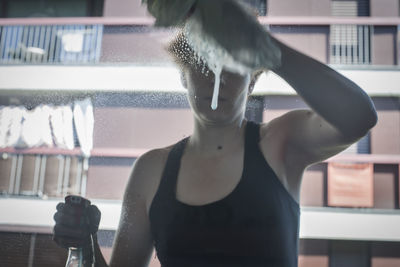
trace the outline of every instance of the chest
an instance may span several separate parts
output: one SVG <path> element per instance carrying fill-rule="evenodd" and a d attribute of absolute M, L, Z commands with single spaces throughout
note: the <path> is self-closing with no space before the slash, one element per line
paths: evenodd
<path fill-rule="evenodd" d="M 192 205 L 202 205 L 211 203 L 219 200 L 230 194 L 236 187 L 241 180 L 244 166 L 244 150 L 229 154 L 222 157 L 204 157 L 200 158 L 191 156 L 183 157 L 177 179 L 176 190 L 176 198 L 180 201 Z"/>
<path fill-rule="evenodd" d="M 182 164 L 178 175 L 176 187 L 176 198 L 181 202 L 192 205 L 203 205 L 218 201 L 226 197 L 234 191 L 241 181 L 244 167 L 244 150 L 229 154 L 223 157 L 207 158 L 200 159 L 192 157 L 182 158 Z M 280 153 L 277 146 L 271 145 L 269 150 L 261 149 L 263 156 L 274 172 L 281 183 L 292 197 L 298 202 L 299 200 L 299 190 L 296 186 L 292 187 L 288 181 L 287 172 L 291 175 L 303 175 L 288 171 L 282 162 Z"/>

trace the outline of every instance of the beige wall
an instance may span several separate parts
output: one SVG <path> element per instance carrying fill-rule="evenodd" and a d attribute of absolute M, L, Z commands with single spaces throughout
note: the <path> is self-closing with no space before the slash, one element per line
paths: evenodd
<path fill-rule="evenodd" d="M 321 26 L 287 26 L 283 27 L 271 27 L 271 31 L 278 39 L 286 44 L 315 59 L 324 63 L 328 63 L 328 58 L 329 52 L 328 48 L 329 40 L 329 27 Z"/>
<path fill-rule="evenodd" d="M 331 0 L 304 0 L 300 1 L 296 0 L 268 0 L 267 12 L 269 16 L 331 16 Z M 104 5 L 104 16 L 108 17 L 119 16 L 128 16 L 143 17 L 150 16 L 147 12 L 145 6 L 141 5 L 141 0 L 105 0 Z M 399 16 L 399 0 L 370 0 L 370 4 L 371 16 Z"/>
<path fill-rule="evenodd" d="M 151 32 L 145 30 L 141 31 L 133 31 L 128 28 L 119 28 L 119 29 L 110 27 L 108 31 L 105 31 L 102 40 L 102 47 L 100 61 L 105 62 L 129 62 L 137 64 L 149 65 L 172 64 L 172 61 L 165 48 L 173 36 L 170 31 L 153 29 Z"/>
<path fill-rule="evenodd" d="M 376 126 L 371 130 L 371 153 L 376 154 L 400 154 L 400 117 L 400 110 L 382 110 L 378 112 L 378 122 Z"/>
<path fill-rule="evenodd" d="M 10 177 L 12 169 L 12 158 L 10 157 L 6 158 L 0 158 L 0 192 L 7 193 L 8 193 L 9 188 L 10 184 Z"/>
<path fill-rule="evenodd" d="M 319 255 L 299 255 L 298 260 L 298 267 L 329 267 L 329 256 Z"/>
<path fill-rule="evenodd" d="M 94 143 L 94 147 L 134 148 L 151 149 L 168 146 L 191 134 L 192 130 L 192 114 L 190 110 L 182 108 L 170 109 L 132 108 L 128 107 L 124 108 L 105 107 L 103 108 L 95 108 Z"/>
<path fill-rule="evenodd" d="M 397 39 L 397 27 L 391 26 L 374 26 L 374 29 L 372 39 L 372 64 L 379 65 L 397 65 L 397 43 L 396 45 Z"/>
<path fill-rule="evenodd" d="M 304 173 L 302 182 L 301 186 L 300 199 L 300 205 L 305 206 L 310 206 L 321 207 L 325 206 L 325 192 L 327 176 L 327 164 L 322 163 L 309 166 Z"/>
<path fill-rule="evenodd" d="M 399 16 L 399 1 L 397 0 L 370 0 L 370 12 L 371 16 L 385 16 L 383 17 Z"/>
<path fill-rule="evenodd" d="M 267 15 L 272 16 L 330 16 L 330 0 L 301 0 L 303 1 L 295 0 L 268 0 L 267 9 Z"/>
<path fill-rule="evenodd" d="M 304 239 L 300 239 L 299 248 L 298 267 L 329 267 L 329 240 L 318 240 Z"/>
<path fill-rule="evenodd" d="M 396 197 L 396 192 L 395 194 L 397 184 L 396 179 L 399 179 L 398 169 L 398 165 L 379 165 L 374 165 L 374 208 L 381 209 L 395 209 L 398 201 Z"/>
<path fill-rule="evenodd" d="M 149 16 L 145 7 L 141 5 L 141 0 L 105 0 L 104 3 L 104 7 L 103 16 L 108 17 L 144 17 Z"/>
<path fill-rule="evenodd" d="M 132 166 L 128 165 L 95 165 L 91 164 L 89 168 L 88 173 L 86 196 L 90 199 L 109 199 L 122 200 L 127 182 L 128 182 L 131 169 Z"/>
<path fill-rule="evenodd" d="M 371 267 L 396 267 L 400 266 L 400 258 L 399 254 L 400 248 L 400 243 L 398 242 L 371 242 L 370 246 L 371 262 Z"/>

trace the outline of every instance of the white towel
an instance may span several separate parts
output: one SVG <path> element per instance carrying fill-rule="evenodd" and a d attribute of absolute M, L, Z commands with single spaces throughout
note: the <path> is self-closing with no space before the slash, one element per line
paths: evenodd
<path fill-rule="evenodd" d="M 66 106 L 61 106 L 50 108 L 50 123 L 52 131 L 53 141 L 56 146 L 61 148 L 70 149 L 74 149 L 73 128 L 73 116 L 71 106 L 65 105 Z"/>
<path fill-rule="evenodd" d="M 43 105 L 41 105 L 32 110 L 26 110 L 23 114 L 21 134 L 21 138 L 16 146 L 22 148 L 26 148 L 44 146 L 52 146 L 53 144 L 51 133 L 49 118 L 49 112 L 50 108 Z"/>
<path fill-rule="evenodd" d="M 35 147 L 40 145 L 41 139 L 40 119 L 41 115 L 41 108 L 36 108 L 32 110 L 25 110 L 23 116 L 21 133 L 21 137 L 16 147 L 23 148 Z"/>
<path fill-rule="evenodd" d="M 80 144 L 82 152 L 86 157 L 90 156 L 91 149 L 93 148 L 93 138 L 94 118 L 93 107 L 90 98 L 80 101 L 76 101 L 74 104 L 74 121 L 77 134 Z"/>
<path fill-rule="evenodd" d="M 42 118 L 40 121 L 40 126 L 42 130 L 41 138 L 42 144 L 43 145 L 48 147 L 52 147 L 53 145 L 52 135 L 51 132 L 50 119 L 51 109 L 49 105 L 41 105 L 42 113 Z"/>
<path fill-rule="evenodd" d="M 23 115 L 25 111 L 25 107 L 7 106 L 2 106 L 0 109 L 0 147 L 4 148 L 5 147 L 13 147 L 17 145 L 19 141 L 21 135 Z"/>

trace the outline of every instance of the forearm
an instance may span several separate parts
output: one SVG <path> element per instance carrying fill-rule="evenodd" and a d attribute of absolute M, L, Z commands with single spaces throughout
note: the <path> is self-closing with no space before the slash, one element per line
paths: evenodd
<path fill-rule="evenodd" d="M 328 66 L 313 59 L 285 45 L 281 42 L 273 38 L 278 44 L 282 52 L 282 62 L 281 66 L 272 70 L 289 83 L 309 106 L 313 110 L 345 135 L 349 137 L 360 137 L 364 135 L 376 124 L 377 116 L 375 108 L 371 99 L 360 87 L 350 80 Z"/>

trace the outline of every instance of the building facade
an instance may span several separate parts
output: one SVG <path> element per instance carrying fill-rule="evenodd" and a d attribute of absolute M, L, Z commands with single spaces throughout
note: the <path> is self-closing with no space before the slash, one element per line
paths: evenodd
<path fill-rule="evenodd" d="M 0 262 L 8 266 L 65 266 L 66 251 L 56 246 L 51 237 L 55 206 L 66 194 L 80 194 L 92 200 L 103 212 L 98 239 L 105 255 L 109 260 L 125 187 L 134 160 L 147 150 L 169 145 L 190 134 L 192 130 L 192 116 L 177 71 L 164 48 L 175 32 L 170 29 L 157 29 L 152 26 L 153 20 L 139 0 L 96 0 L 52 1 L 4 0 L 0 5 L 0 151 L 2 155 L 0 162 Z M 301 195 L 301 217 L 299 266 L 344 267 L 350 266 L 385 267 L 400 266 L 400 137 L 399 0 L 245 0 L 258 10 L 260 22 L 276 37 L 296 49 L 330 66 L 355 82 L 371 96 L 378 113 L 378 124 L 363 138 L 337 156 L 311 166 L 304 173 Z M 291 110 L 309 108 L 289 85 L 272 72 L 260 78 L 246 110 L 247 119 L 259 122 L 267 122 Z M 149 266 L 160 266 L 155 255 Z"/>

